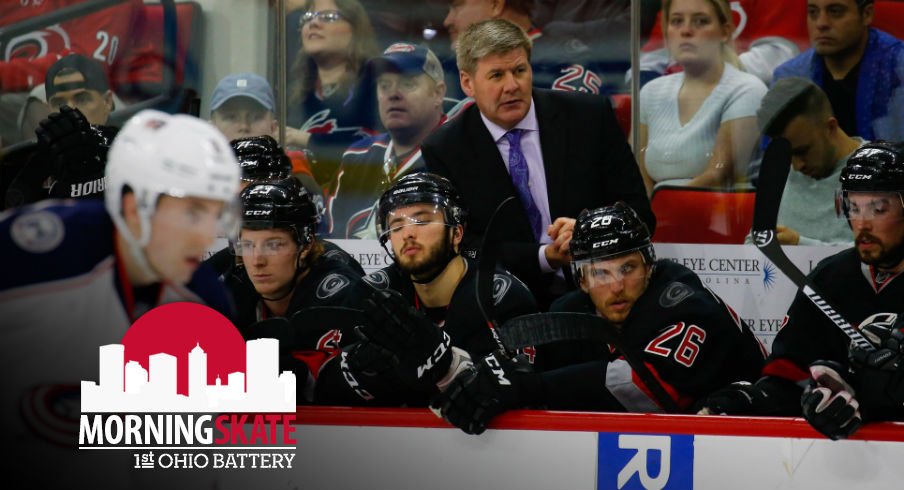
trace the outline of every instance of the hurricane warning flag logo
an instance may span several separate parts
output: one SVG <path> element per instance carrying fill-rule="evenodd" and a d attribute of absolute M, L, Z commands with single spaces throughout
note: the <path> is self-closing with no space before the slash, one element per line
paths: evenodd
<path fill-rule="evenodd" d="M 279 340 L 269 338 L 254 339 L 246 342 L 228 319 L 207 306 L 191 303 L 174 303 L 155 308 L 139 318 L 126 333 L 121 343 L 99 346 L 99 379 L 81 381 L 81 413 L 79 427 L 79 449 L 135 449 L 135 468 L 290 468 L 295 455 L 294 425 L 296 401 L 296 377 L 291 371 L 279 371 Z M 197 453 L 187 460 L 180 458 L 180 450 L 199 447 L 212 450 L 212 457 L 199 458 Z"/>

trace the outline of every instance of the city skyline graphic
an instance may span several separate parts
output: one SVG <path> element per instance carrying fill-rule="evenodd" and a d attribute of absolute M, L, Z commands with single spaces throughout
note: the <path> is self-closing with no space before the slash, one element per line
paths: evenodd
<path fill-rule="evenodd" d="M 170 412 L 294 412 L 296 408 L 296 379 L 294 373 L 287 371 L 279 372 L 279 341 L 270 337 L 245 341 L 245 371 L 234 370 L 228 373 L 225 381 L 217 374 L 214 385 L 208 382 L 208 353 L 198 340 L 188 354 L 188 395 L 179 393 L 178 384 L 179 375 L 177 357 L 168 352 L 158 352 L 147 356 L 147 369 L 136 359 L 126 361 L 125 344 L 107 344 L 99 347 L 99 381 L 81 380 L 81 413 L 139 412 L 149 413 Z"/>

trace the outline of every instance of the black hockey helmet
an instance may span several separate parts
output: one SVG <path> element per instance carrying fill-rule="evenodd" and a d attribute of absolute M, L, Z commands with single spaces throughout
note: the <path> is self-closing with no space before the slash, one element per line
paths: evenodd
<path fill-rule="evenodd" d="M 232 141 L 231 145 L 242 170 L 242 181 L 273 180 L 285 179 L 292 175 L 292 163 L 275 139 L 268 135 L 240 138 Z"/>
<path fill-rule="evenodd" d="M 847 198 L 847 192 L 897 192 L 900 197 L 904 191 L 904 144 L 881 141 L 864 144 L 849 157 L 840 177 L 841 188 L 836 195 L 836 211 L 840 217 L 847 217 L 849 208 Z"/>
<path fill-rule="evenodd" d="M 580 287 L 581 267 L 589 261 L 610 259 L 640 250 L 646 264 L 651 265 L 655 262 L 655 253 L 647 225 L 641 220 L 633 209 L 624 202 L 620 201 L 611 206 L 582 211 L 576 221 L 571 241 L 569 246 L 572 257 L 571 263 L 574 280 Z"/>
<path fill-rule="evenodd" d="M 259 229 L 286 228 L 294 231 L 299 246 L 305 246 L 314 239 L 314 232 L 320 220 L 320 214 L 308 191 L 293 176 L 281 180 L 253 183 L 241 192 L 242 210 L 242 227 L 246 229 Z"/>
<path fill-rule="evenodd" d="M 386 218 L 392 210 L 402 206 L 421 203 L 433 203 L 444 210 L 446 224 L 453 227 L 460 225 L 466 225 L 467 214 L 461 204 L 461 197 L 449 180 L 436 174 L 421 172 L 407 175 L 398 180 L 382 194 L 378 204 L 378 220 L 377 225 L 381 243 L 385 243 L 388 239 Z"/>

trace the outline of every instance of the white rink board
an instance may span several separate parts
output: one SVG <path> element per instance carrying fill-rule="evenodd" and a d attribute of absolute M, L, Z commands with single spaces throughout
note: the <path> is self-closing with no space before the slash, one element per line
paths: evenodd
<path fill-rule="evenodd" d="M 797 289 L 754 245 L 672 244 L 655 244 L 657 257 L 677 261 L 695 271 L 704 283 L 731 305 L 769 349 Z M 354 256 L 368 273 L 391 264 L 391 259 L 375 240 L 332 240 Z M 784 248 L 790 259 L 807 274 L 821 259 L 841 251 L 842 247 L 789 246 Z"/>
<path fill-rule="evenodd" d="M 886 490 L 899 487 L 904 478 L 904 442 L 838 441 L 793 438 L 635 434 L 521 430 L 490 430 L 479 436 L 467 435 L 456 429 L 428 428 L 321 426 L 297 426 L 299 445 L 293 470 L 272 472 L 268 475 L 256 474 L 250 482 L 272 488 L 343 490 L 457 490 L 468 489 L 525 490 L 708 489 L 716 490 L 813 489 L 826 490 Z M 608 438 L 626 447 L 599 448 L 599 439 Z M 222 488 L 242 488 L 241 479 L 226 479 Z M 678 439 L 684 441 L 684 450 L 678 449 Z M 643 481 L 635 467 L 645 472 Z M 637 450 L 643 447 L 655 448 L 648 451 Z M 619 486 L 619 475 L 626 480 Z"/>

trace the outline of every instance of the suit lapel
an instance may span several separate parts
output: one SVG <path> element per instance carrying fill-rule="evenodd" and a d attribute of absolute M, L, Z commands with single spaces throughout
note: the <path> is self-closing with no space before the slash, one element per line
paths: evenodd
<path fill-rule="evenodd" d="M 500 195 L 499 202 L 508 196 L 516 194 L 505 164 L 496 145 L 481 118 L 476 103 L 469 110 L 468 119 L 466 127 L 469 134 L 469 139 L 472 144 L 473 159 L 471 161 L 471 165 L 477 175 L 484 177 L 481 181 L 482 187 L 487 186 L 484 190 Z M 498 183 L 502 183 L 502 188 L 494 188 Z"/>
<path fill-rule="evenodd" d="M 562 201 L 565 195 L 565 169 L 568 158 L 568 148 L 567 144 L 568 132 L 568 125 L 561 119 L 559 110 L 552 101 L 548 91 L 534 89 L 533 96 L 540 133 L 540 140 L 546 180 L 550 213 L 552 221 L 561 215 Z"/>

